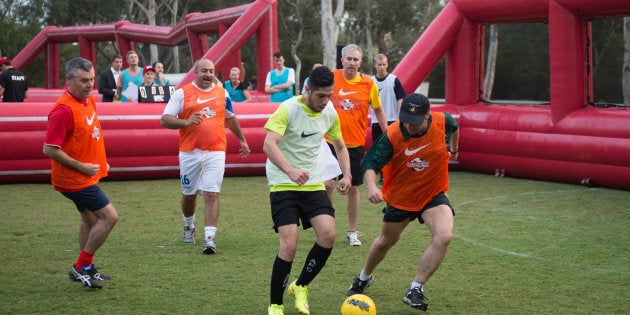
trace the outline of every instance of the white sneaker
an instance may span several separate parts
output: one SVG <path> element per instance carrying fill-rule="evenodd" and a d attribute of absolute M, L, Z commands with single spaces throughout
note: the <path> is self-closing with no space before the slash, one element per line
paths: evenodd
<path fill-rule="evenodd" d="M 217 253 L 216 252 L 216 245 L 214 237 L 208 237 L 205 241 L 204 239 L 203 250 L 203 254 L 209 255 Z"/>
<path fill-rule="evenodd" d="M 347 240 L 349 245 L 354 246 L 361 246 L 362 244 L 360 240 L 358 239 L 359 233 L 356 231 L 348 231 L 347 234 Z"/>
<path fill-rule="evenodd" d="M 183 242 L 186 243 L 195 243 L 195 228 L 191 228 L 187 226 L 184 227 L 183 238 Z"/>

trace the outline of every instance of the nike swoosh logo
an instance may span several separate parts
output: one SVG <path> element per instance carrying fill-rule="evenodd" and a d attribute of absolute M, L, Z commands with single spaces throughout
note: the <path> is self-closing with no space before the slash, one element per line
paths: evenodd
<path fill-rule="evenodd" d="M 344 96 L 352 94 L 355 94 L 359 92 L 353 91 L 344 91 L 343 88 L 339 90 L 339 94 L 340 96 Z"/>
<path fill-rule="evenodd" d="M 318 134 L 316 133 L 305 134 L 304 131 L 301 133 L 301 137 L 304 138 L 311 136 Z"/>
<path fill-rule="evenodd" d="M 201 99 L 198 97 L 196 101 L 198 105 L 199 104 L 203 104 L 204 103 L 215 99 L 214 97 L 212 98 L 205 99 Z"/>
<path fill-rule="evenodd" d="M 412 150 L 411 150 L 408 148 L 406 148 L 404 153 L 405 153 L 406 156 L 410 156 L 413 155 L 419 151 L 430 145 L 430 143 L 425 145 Z"/>
<path fill-rule="evenodd" d="M 95 117 L 95 113 L 94 112 L 91 118 L 86 117 L 87 124 L 91 126 L 93 123 Z"/>

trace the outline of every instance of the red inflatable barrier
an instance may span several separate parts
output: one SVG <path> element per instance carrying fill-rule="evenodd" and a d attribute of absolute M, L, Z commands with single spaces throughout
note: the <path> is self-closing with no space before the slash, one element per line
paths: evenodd
<path fill-rule="evenodd" d="M 97 110 L 103 129 L 108 159 L 111 167 L 108 179 L 129 179 L 174 178 L 179 176 L 178 157 L 178 131 L 160 127 L 160 118 L 165 105 L 161 103 L 154 104 L 138 103 L 133 104 L 113 103 L 98 103 Z M 0 107 L 0 183 L 33 182 L 47 182 L 50 177 L 50 160 L 42 154 L 42 149 L 47 123 L 47 116 L 52 103 L 6 103 Z M 227 128 L 228 144 L 226 162 L 226 175 L 264 175 L 266 157 L 262 151 L 262 145 L 265 133 L 262 127 L 278 104 L 269 103 L 237 103 L 233 106 L 252 152 L 245 160 L 238 155 L 239 140 Z"/>

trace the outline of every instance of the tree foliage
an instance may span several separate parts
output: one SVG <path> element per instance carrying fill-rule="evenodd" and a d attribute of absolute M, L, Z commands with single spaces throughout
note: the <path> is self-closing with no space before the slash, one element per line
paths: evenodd
<path fill-rule="evenodd" d="M 516 24 L 503 24 L 497 25 L 500 44 L 497 55 L 495 79 L 492 94 L 492 99 L 499 100 L 517 100 L 550 101 L 549 43 L 547 23 L 518 23 Z M 488 25 L 486 35 L 490 34 Z M 485 42 L 490 42 L 488 37 Z"/>
<path fill-rule="evenodd" d="M 592 31 L 593 35 L 592 48 L 592 68 L 594 92 L 593 99 L 595 103 L 609 104 L 613 103 L 618 104 L 624 104 L 622 88 L 624 66 L 624 17 L 616 18 L 596 19 L 592 21 Z"/>

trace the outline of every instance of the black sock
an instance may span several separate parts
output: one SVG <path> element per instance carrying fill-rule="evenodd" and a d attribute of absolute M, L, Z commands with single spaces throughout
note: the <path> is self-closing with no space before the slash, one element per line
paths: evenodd
<path fill-rule="evenodd" d="M 274 304 L 283 305 L 283 293 L 288 281 L 292 265 L 292 262 L 287 262 L 276 256 L 272 269 L 270 289 L 270 304 Z"/>
<path fill-rule="evenodd" d="M 315 243 L 309 253 L 307 257 L 301 273 L 296 282 L 297 285 L 308 285 L 314 279 L 324 266 L 326 262 L 332 251 L 332 248 L 324 248 Z"/>

